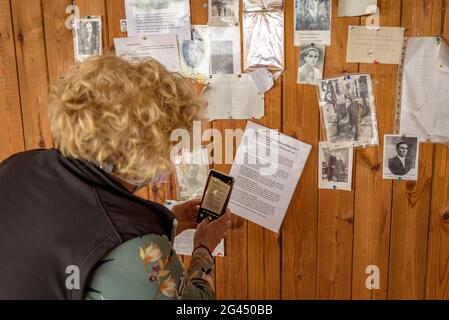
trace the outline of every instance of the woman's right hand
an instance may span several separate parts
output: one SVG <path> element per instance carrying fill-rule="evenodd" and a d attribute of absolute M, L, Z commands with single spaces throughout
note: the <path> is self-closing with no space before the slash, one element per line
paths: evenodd
<path fill-rule="evenodd" d="M 199 224 L 194 237 L 194 249 L 197 249 L 199 247 L 204 247 L 212 253 L 216 248 L 223 238 L 224 239 L 227 235 L 232 226 L 231 217 L 231 211 L 228 209 L 224 215 L 219 218 L 215 220 L 211 221 L 207 218 L 205 219 Z"/>

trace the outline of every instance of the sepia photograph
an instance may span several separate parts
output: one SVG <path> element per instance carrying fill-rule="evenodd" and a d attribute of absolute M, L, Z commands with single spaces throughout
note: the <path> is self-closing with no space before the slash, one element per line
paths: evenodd
<path fill-rule="evenodd" d="M 307 43 L 319 43 L 327 45 L 331 45 L 331 30 L 332 8 L 332 0 L 295 0 L 294 17 L 294 46 L 302 46 Z"/>
<path fill-rule="evenodd" d="M 326 142 L 320 142 L 319 147 L 319 188 L 321 189 L 342 190 L 351 191 L 352 187 L 353 150 L 353 147 L 349 147 L 338 149 L 330 150 Z"/>
<path fill-rule="evenodd" d="M 376 113 L 373 94 L 372 91 L 371 76 L 367 74 L 354 74 L 331 79 L 326 79 L 318 81 L 319 97 L 319 102 L 323 123 L 326 130 L 327 140 L 330 148 L 337 148 L 341 146 L 347 146 L 351 145 L 355 147 L 370 145 L 378 145 L 378 137 Z"/>
<path fill-rule="evenodd" d="M 384 150 L 383 173 L 383 179 L 400 180 L 407 180 L 416 181 L 418 178 L 419 156 L 419 137 L 392 135 L 385 135 L 384 140 Z"/>
<path fill-rule="evenodd" d="M 318 81 L 322 79 L 324 66 L 325 45 L 321 44 L 316 44 L 313 43 L 309 44 L 305 44 L 301 47 L 299 60 L 300 60 L 298 71 L 298 76 L 297 83 L 302 84 L 317 85 Z"/>
<path fill-rule="evenodd" d="M 330 29 L 331 13 L 331 0 L 295 0 L 295 30 L 322 31 Z"/>
<path fill-rule="evenodd" d="M 208 24 L 212 26 L 220 26 L 233 25 L 238 24 L 239 20 L 239 0 L 209 0 L 209 20 Z"/>
<path fill-rule="evenodd" d="M 211 56 L 210 60 L 211 66 L 211 74 L 233 74 L 234 72 L 233 44 L 233 41 L 229 40 L 230 41 L 224 40 L 226 41 L 210 41 L 210 52 Z"/>
<path fill-rule="evenodd" d="M 102 54 L 102 24 L 101 17 L 91 17 L 87 18 L 80 18 L 74 20 L 74 40 L 75 58 L 77 62 L 81 62 L 91 56 L 100 55 Z"/>
<path fill-rule="evenodd" d="M 183 151 L 181 156 L 176 159 L 176 173 L 179 191 L 179 196 L 181 200 L 185 200 L 200 197 L 202 196 L 207 181 L 209 170 L 208 152 L 207 148 L 201 148 L 199 151 L 193 152 Z"/>
<path fill-rule="evenodd" d="M 209 56 L 207 46 L 207 41 L 200 39 L 195 40 L 179 41 L 179 45 L 181 68 L 181 73 L 186 76 L 192 76 L 200 74 L 204 74 L 205 75 L 209 74 Z"/>

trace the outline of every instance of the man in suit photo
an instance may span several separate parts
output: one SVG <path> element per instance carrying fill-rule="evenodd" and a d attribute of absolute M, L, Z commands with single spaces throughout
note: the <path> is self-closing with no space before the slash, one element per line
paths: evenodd
<path fill-rule="evenodd" d="M 391 172 L 395 175 L 400 176 L 406 175 L 412 168 L 412 160 L 407 157 L 409 147 L 407 143 L 402 141 L 396 144 L 396 148 L 397 156 L 389 159 L 388 163 L 388 167 Z"/>

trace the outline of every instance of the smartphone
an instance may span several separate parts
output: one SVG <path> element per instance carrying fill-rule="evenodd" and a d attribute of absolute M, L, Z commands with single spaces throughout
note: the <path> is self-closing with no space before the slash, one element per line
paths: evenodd
<path fill-rule="evenodd" d="M 233 187 L 234 183 L 234 178 L 214 170 L 210 170 L 207 182 L 198 214 L 197 221 L 199 223 L 206 218 L 209 218 L 213 220 L 219 218 L 226 210 L 229 202 Z"/>

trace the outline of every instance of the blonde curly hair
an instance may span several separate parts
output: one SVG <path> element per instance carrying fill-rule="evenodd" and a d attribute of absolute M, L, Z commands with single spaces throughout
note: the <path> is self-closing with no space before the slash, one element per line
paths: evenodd
<path fill-rule="evenodd" d="M 56 147 L 64 156 L 88 161 L 98 165 L 113 164 L 112 174 L 136 184 L 144 184 L 152 181 L 164 170 L 170 169 L 171 165 L 169 160 L 170 150 L 174 143 L 170 141 L 170 134 L 175 129 L 185 129 L 191 131 L 194 120 L 199 119 L 204 109 L 204 104 L 196 95 L 191 87 L 181 75 L 167 71 L 165 67 L 153 59 L 129 62 L 114 56 L 96 56 L 73 68 L 50 92 L 49 113 L 50 126 Z"/>

